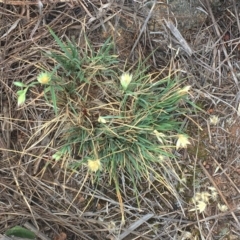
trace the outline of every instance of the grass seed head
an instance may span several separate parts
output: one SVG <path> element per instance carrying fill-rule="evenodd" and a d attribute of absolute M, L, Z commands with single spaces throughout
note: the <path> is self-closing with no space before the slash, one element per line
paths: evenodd
<path fill-rule="evenodd" d="M 188 136 L 186 135 L 181 134 L 177 135 L 178 137 L 178 139 L 176 145 L 176 149 L 178 150 L 180 148 L 187 148 L 187 145 L 190 144 L 189 139 L 188 141 Z"/>
<path fill-rule="evenodd" d="M 208 119 L 210 120 L 210 124 L 215 125 L 217 125 L 218 124 L 220 120 L 219 120 L 218 116 L 214 115 L 213 115 Z"/>
<path fill-rule="evenodd" d="M 158 130 L 154 130 L 153 132 L 157 138 L 160 143 L 163 144 L 164 144 L 163 139 L 166 138 L 166 135 L 157 131 Z"/>
<path fill-rule="evenodd" d="M 126 91 L 129 85 L 132 80 L 132 74 L 127 73 L 123 73 L 120 78 L 120 82 L 124 90 L 125 91 Z"/>
<path fill-rule="evenodd" d="M 209 197 L 210 199 L 211 194 L 208 194 L 210 193 L 203 191 L 205 192 L 201 192 L 201 200 L 207 203 L 209 202 Z"/>
<path fill-rule="evenodd" d="M 98 119 L 98 122 L 103 124 L 107 123 L 107 122 L 105 118 L 100 116 Z"/>
<path fill-rule="evenodd" d="M 179 91 L 178 93 L 181 95 L 183 95 L 188 94 L 189 90 L 190 90 L 191 86 L 186 86 L 180 90 Z"/>
<path fill-rule="evenodd" d="M 217 205 L 220 211 L 222 212 L 226 212 L 228 209 L 229 208 L 225 205 L 223 204 L 222 206 L 219 202 L 218 205 Z"/>
<path fill-rule="evenodd" d="M 59 161 L 61 159 L 62 155 L 63 154 L 59 151 L 57 152 L 56 153 L 52 155 L 52 158 L 57 161 Z"/>
<path fill-rule="evenodd" d="M 198 209 L 200 213 L 204 212 L 207 206 L 207 203 L 203 201 L 199 201 L 197 205 L 196 204 L 197 211 Z"/>
<path fill-rule="evenodd" d="M 211 198 L 215 201 L 217 201 L 218 195 L 218 194 L 215 188 L 213 187 L 208 187 L 208 188 L 211 192 Z"/>

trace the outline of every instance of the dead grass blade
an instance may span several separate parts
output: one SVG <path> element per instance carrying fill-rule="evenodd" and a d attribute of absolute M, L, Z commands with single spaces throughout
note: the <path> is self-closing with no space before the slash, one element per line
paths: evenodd
<path fill-rule="evenodd" d="M 129 228 L 124 231 L 119 237 L 119 240 L 121 240 L 128 236 L 130 233 L 140 226 L 145 222 L 152 218 L 155 215 L 150 213 L 148 214 L 147 214 L 142 217 L 137 221 L 135 223 L 131 224 Z"/>
<path fill-rule="evenodd" d="M 169 29 L 173 35 L 179 42 L 182 47 L 189 56 L 193 55 L 192 54 L 192 50 L 177 28 L 175 27 L 171 21 L 167 21 L 165 18 L 164 21 L 166 25 Z"/>

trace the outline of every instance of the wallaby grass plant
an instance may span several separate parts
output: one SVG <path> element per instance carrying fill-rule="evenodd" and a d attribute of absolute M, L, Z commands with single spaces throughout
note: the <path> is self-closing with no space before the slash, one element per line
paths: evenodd
<path fill-rule="evenodd" d="M 66 124 L 59 135 L 61 138 L 58 143 L 61 146 L 53 156 L 56 161 L 60 161 L 64 158 L 72 159 L 68 165 L 69 169 L 76 171 L 82 166 L 87 166 L 96 184 L 101 177 L 107 178 L 110 183 L 114 182 L 123 215 L 123 208 L 119 175 L 120 171 L 126 175 L 130 180 L 137 197 L 139 185 L 143 179 L 147 179 L 150 183 L 155 180 L 161 182 L 170 193 L 177 197 L 177 194 L 169 175 L 173 176 L 179 180 L 177 173 L 172 167 L 175 159 L 174 151 L 177 139 L 177 148 L 184 147 L 190 143 L 181 130 L 182 116 L 190 112 L 188 107 L 193 105 L 188 96 L 189 87 L 181 88 L 183 82 L 170 76 L 162 79 L 160 73 L 151 73 L 145 62 L 139 62 L 131 68 L 131 74 L 122 70 L 116 56 L 113 52 L 113 44 L 109 38 L 99 50 L 94 49 L 85 37 L 85 48 L 81 50 L 76 45 L 69 41 L 65 43 L 56 36 L 54 32 L 50 29 L 52 35 L 60 48 L 61 52 L 53 51 L 50 55 L 57 65 L 50 74 L 52 80 L 46 88 L 45 94 L 47 101 L 51 103 L 57 116 L 62 115 L 62 119 Z M 78 155 L 79 161 L 73 158 Z"/>

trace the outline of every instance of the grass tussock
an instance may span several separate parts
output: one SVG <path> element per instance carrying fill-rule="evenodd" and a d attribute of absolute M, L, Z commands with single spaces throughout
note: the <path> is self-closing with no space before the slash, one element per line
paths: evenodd
<path fill-rule="evenodd" d="M 101 178 L 110 184 L 114 182 L 123 215 L 124 211 L 122 206 L 121 190 L 119 174 L 123 172 L 123 176 L 127 176 L 135 194 L 138 200 L 138 187 L 142 180 L 146 180 L 150 183 L 157 181 L 161 183 L 168 192 L 177 197 L 177 193 L 171 179 L 180 180 L 176 171 L 172 167 L 176 158 L 174 153 L 175 149 L 184 148 L 190 143 L 187 136 L 181 130 L 182 116 L 190 112 L 190 108 L 193 104 L 190 100 L 188 94 L 190 86 L 182 87 L 183 81 L 170 75 L 164 79 L 159 72 L 151 73 L 145 61 L 139 61 L 131 68 L 126 65 L 121 70 L 117 55 L 113 54 L 113 45 L 110 38 L 97 50 L 92 47 L 86 38 L 85 49 L 80 51 L 74 43 L 68 41 L 64 44 L 51 29 L 49 29 L 53 37 L 59 46 L 59 50 L 53 51 L 49 54 L 49 58 L 55 63 L 52 71 L 45 71 L 38 74 L 37 81 L 27 86 L 18 82 L 14 84 L 25 89 L 18 91 L 18 100 L 22 105 L 26 98 L 28 88 L 40 83 L 44 88 L 44 95 L 47 102 L 53 107 L 55 114 L 55 122 L 60 122 L 62 127 L 49 130 L 56 136 L 58 146 L 52 159 L 71 171 L 77 172 L 83 168 L 88 168 L 87 175 L 91 175 L 92 181 L 97 184 Z"/>

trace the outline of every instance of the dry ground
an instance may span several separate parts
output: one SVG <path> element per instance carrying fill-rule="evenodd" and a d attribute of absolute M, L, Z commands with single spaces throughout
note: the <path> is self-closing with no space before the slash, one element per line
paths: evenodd
<path fill-rule="evenodd" d="M 24 4 L 20 1 L 8 4 L 0 3 L 0 24 L 1 110 L 0 121 L 1 125 L 0 138 L 1 157 L 0 162 L 0 234 L 15 225 L 38 228 L 39 239 L 152 239 L 187 239 L 187 234 L 190 239 L 240 239 L 239 207 L 240 201 L 240 161 L 239 140 L 240 122 L 238 112 L 239 98 L 240 55 L 239 20 L 240 6 L 234 1 L 222 1 L 220 6 L 211 8 L 207 0 L 203 7 L 208 15 L 206 22 L 197 28 L 181 33 L 190 46 L 193 52 L 191 56 L 185 53 L 181 46 L 164 24 L 163 18 L 158 20 L 159 29 L 155 29 L 158 33 L 152 34 L 152 18 L 145 26 L 147 16 L 137 9 L 142 5 L 134 1 L 120 1 L 112 4 L 93 0 L 93 1 L 50 3 L 44 2 L 42 16 L 35 4 Z M 58 163 L 45 168 L 47 162 L 50 162 L 56 143 L 51 142 L 51 136 L 43 139 L 41 125 L 48 122 L 51 129 L 56 123 L 51 122 L 53 113 L 51 108 L 43 104 L 44 100 L 41 96 L 41 89 L 37 92 L 32 91 L 25 106 L 17 109 L 16 87 L 12 86 L 14 81 L 32 82 L 42 67 L 52 69 L 43 52 L 57 47 L 44 24 L 48 24 L 59 37 L 65 39 L 73 39 L 79 46 L 84 47 L 82 39 L 83 34 L 87 35 L 93 45 L 97 48 L 111 35 L 114 39 L 116 50 L 123 64 L 126 60 L 134 62 L 138 58 L 144 58 L 156 49 L 150 61 L 155 70 L 181 70 L 183 76 L 192 87 L 191 94 L 195 102 L 204 110 L 186 118 L 186 128 L 192 139 L 192 144 L 187 151 L 179 151 L 179 164 L 183 170 L 187 188 L 182 193 L 178 203 L 159 185 L 153 186 L 146 184 L 141 188 L 140 210 L 136 204 L 135 196 L 127 193 L 133 192 L 124 184 L 123 198 L 126 217 L 126 226 L 120 226 L 121 215 L 114 188 L 106 185 L 94 189 L 90 179 L 86 181 L 83 174 L 70 174 Z M 211 202 L 204 213 L 189 212 L 191 199 L 196 192 L 206 191 L 210 185 L 218 191 L 218 202 L 227 206 L 228 210 L 222 214 L 218 209 L 216 202 Z M 217 125 L 210 125 L 209 118 L 213 115 L 220 117 Z M 79 188 L 85 180 L 84 188 Z M 192 123 L 193 119 L 199 127 Z M 162 197 L 156 190 L 161 191 Z M 162 196 L 168 199 L 167 203 Z"/>

